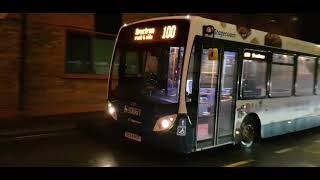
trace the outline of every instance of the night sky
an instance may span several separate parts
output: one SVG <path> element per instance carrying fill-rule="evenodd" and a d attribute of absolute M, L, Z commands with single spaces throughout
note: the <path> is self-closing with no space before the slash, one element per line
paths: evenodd
<path fill-rule="evenodd" d="M 298 23 L 298 27 L 299 39 L 315 43 L 320 44 L 320 23 L 317 24 L 317 22 L 320 18 L 320 13 L 303 13 L 297 15 L 299 19 Z M 122 24 L 121 15 L 121 13 L 97 13 L 96 16 L 96 31 L 101 32 L 109 33 L 113 34 L 117 34 L 118 31 Z"/>
<path fill-rule="evenodd" d="M 307 13 L 303 14 L 300 14 L 299 16 L 300 21 L 299 26 L 300 35 L 301 39 L 307 41 L 315 43 L 320 44 L 320 25 L 319 21 L 320 17 L 320 13 Z"/>
<path fill-rule="evenodd" d="M 120 27 L 121 27 L 122 23 L 122 18 L 121 13 L 96 13 L 96 31 L 101 32 L 103 32 L 113 34 L 117 34 Z"/>

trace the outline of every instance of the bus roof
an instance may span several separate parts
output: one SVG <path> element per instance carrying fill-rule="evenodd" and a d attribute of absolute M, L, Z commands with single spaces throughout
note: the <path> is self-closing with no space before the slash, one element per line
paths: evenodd
<path fill-rule="evenodd" d="M 161 17 L 142 20 L 127 24 L 130 25 L 143 22 L 158 20 L 173 19 L 189 19 L 190 23 L 190 31 L 197 35 L 202 35 L 203 31 L 203 26 L 207 26 L 210 25 L 214 27 L 215 31 L 215 38 L 246 43 L 272 47 L 297 52 L 303 53 L 320 56 L 320 45 L 292 38 L 258 30 L 232 24 L 222 22 L 197 16 L 168 16 L 166 17 Z"/>

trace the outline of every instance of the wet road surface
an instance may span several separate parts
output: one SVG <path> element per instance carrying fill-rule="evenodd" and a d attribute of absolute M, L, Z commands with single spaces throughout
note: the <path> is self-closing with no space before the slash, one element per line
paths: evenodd
<path fill-rule="evenodd" d="M 254 146 L 251 151 L 242 150 L 232 145 L 204 151 L 184 156 L 161 151 L 157 149 L 123 142 L 119 139 L 111 135 L 94 134 L 90 134 L 75 130 L 73 131 L 54 134 L 48 134 L 14 138 L 0 141 L 0 166 L 70 166 L 93 167 L 104 167 L 123 166 L 127 167 L 156 166 L 207 166 L 240 167 L 252 166 L 283 167 L 309 167 L 320 166 L 320 128 L 316 128 L 307 131 L 281 136 L 264 140 Z"/>

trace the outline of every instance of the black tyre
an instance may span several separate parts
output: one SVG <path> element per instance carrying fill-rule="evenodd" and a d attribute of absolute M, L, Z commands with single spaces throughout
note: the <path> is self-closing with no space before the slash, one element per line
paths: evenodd
<path fill-rule="evenodd" d="M 252 148 L 253 145 L 256 140 L 257 140 L 258 136 L 258 126 L 256 122 L 251 118 L 248 118 L 242 123 L 240 128 L 241 134 L 241 147 L 246 149 L 250 148 L 248 149 Z"/>

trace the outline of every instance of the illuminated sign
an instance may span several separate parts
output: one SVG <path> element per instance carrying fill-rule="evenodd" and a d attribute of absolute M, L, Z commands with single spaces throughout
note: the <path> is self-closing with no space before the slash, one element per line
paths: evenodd
<path fill-rule="evenodd" d="M 135 30 L 135 35 L 134 40 L 151 40 L 153 39 L 153 35 L 155 32 L 155 28 L 145 28 L 141 29 L 137 28 Z"/>
<path fill-rule="evenodd" d="M 175 37 L 176 33 L 176 29 L 177 29 L 176 25 L 172 25 L 170 26 L 166 26 L 163 28 L 162 39 L 173 39 Z"/>
<path fill-rule="evenodd" d="M 244 57 L 251 57 L 251 53 L 249 52 L 245 52 L 244 55 Z"/>
<path fill-rule="evenodd" d="M 261 54 L 252 53 L 251 56 L 253 58 L 261 59 L 265 59 L 265 55 Z"/>
<path fill-rule="evenodd" d="M 244 55 L 244 57 L 250 58 L 261 59 L 265 59 L 265 55 L 257 53 L 245 52 Z"/>
<path fill-rule="evenodd" d="M 169 26 L 164 26 L 162 29 L 162 33 L 161 33 L 157 33 L 161 31 L 158 28 L 158 31 L 155 27 L 147 28 L 149 27 L 143 28 L 136 28 L 134 32 L 134 40 L 137 41 L 150 41 L 159 38 L 155 38 L 155 36 L 157 37 L 161 34 L 161 39 L 166 40 L 170 39 L 174 39 L 176 37 L 177 27 L 176 25 L 167 25 Z"/>
<path fill-rule="evenodd" d="M 122 27 L 119 33 L 117 42 L 124 45 L 126 44 L 139 45 L 137 46 L 148 44 L 158 44 L 156 43 L 165 44 L 169 44 L 178 46 L 183 45 L 187 42 L 187 40 L 189 33 L 190 24 L 189 20 L 175 19 L 169 19 L 167 20 L 160 20 L 148 21 L 139 23 L 131 24 Z"/>

